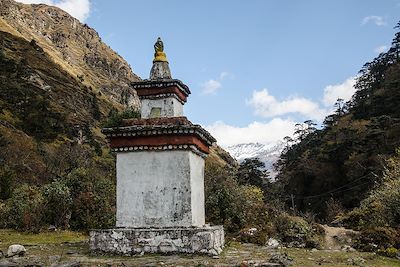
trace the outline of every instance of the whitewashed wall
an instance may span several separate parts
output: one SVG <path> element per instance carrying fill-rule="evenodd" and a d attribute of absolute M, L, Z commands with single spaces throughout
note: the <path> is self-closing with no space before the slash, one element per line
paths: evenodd
<path fill-rule="evenodd" d="M 117 153 L 117 227 L 142 227 L 201 226 L 205 224 L 204 197 L 204 159 L 190 151 L 143 151 L 137 152 Z"/>
<path fill-rule="evenodd" d="M 157 99 L 141 99 L 141 117 L 144 118 L 150 118 L 150 116 L 152 108 L 161 108 L 161 117 L 176 117 L 183 116 L 183 105 L 176 98 L 172 97 L 167 97 L 169 98 Z"/>

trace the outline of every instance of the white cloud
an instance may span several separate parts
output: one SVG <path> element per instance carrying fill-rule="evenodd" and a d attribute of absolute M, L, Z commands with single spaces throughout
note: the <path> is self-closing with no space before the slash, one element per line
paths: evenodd
<path fill-rule="evenodd" d="M 374 52 L 379 54 L 382 53 L 386 52 L 388 50 L 388 46 L 384 45 L 382 45 L 380 46 L 375 48 L 374 51 Z"/>
<path fill-rule="evenodd" d="M 16 0 L 19 2 L 27 4 L 37 4 L 41 3 L 49 5 L 52 5 L 60 8 L 67 12 L 74 17 L 83 22 L 84 21 L 88 18 L 90 11 L 90 0 L 61 0 L 57 1 L 51 0 Z"/>
<path fill-rule="evenodd" d="M 203 94 L 214 94 L 218 91 L 217 90 L 223 87 L 222 85 L 222 81 L 228 77 L 233 77 L 231 76 L 233 75 L 228 72 L 224 71 L 222 72 L 221 72 L 218 79 L 211 79 L 201 84 Z"/>
<path fill-rule="evenodd" d="M 225 72 L 221 72 L 219 78 L 221 81 L 225 79 L 225 78 L 230 76 L 231 74 L 229 72 L 223 71 Z"/>
<path fill-rule="evenodd" d="M 364 17 L 361 23 L 363 25 L 367 24 L 367 23 L 371 22 L 378 26 L 384 26 L 388 24 L 382 16 L 371 15 L 373 16 L 370 16 Z"/>
<path fill-rule="evenodd" d="M 216 80 L 210 79 L 202 84 L 202 92 L 205 94 L 215 94 L 217 90 L 221 88 L 222 86 L 221 82 L 220 82 Z"/>
<path fill-rule="evenodd" d="M 354 85 L 356 77 L 350 77 L 342 83 L 333 85 L 329 85 L 324 88 L 322 100 L 320 101 L 315 101 L 302 97 L 290 97 L 283 100 L 279 100 L 269 93 L 267 89 L 263 89 L 258 91 L 254 91 L 250 99 L 245 102 L 254 109 L 255 114 L 266 118 L 270 118 L 292 114 L 300 114 L 306 119 L 311 119 L 320 122 L 328 115 L 334 111 L 333 104 L 340 98 L 346 101 L 350 100 L 355 91 Z"/>
<path fill-rule="evenodd" d="M 225 148 L 229 146 L 237 144 L 246 143 L 256 142 L 266 144 L 277 141 L 281 140 L 286 136 L 292 136 L 293 134 L 296 122 L 289 119 L 274 118 L 271 121 L 263 123 L 264 122 L 254 122 L 244 127 L 237 127 L 226 124 L 221 121 L 215 122 L 214 124 L 204 127 L 217 139 L 217 143 L 221 146 Z"/>
<path fill-rule="evenodd" d="M 281 116 L 297 113 L 303 115 L 305 119 L 312 119 L 321 123 L 325 116 L 331 114 L 334 110 L 333 106 L 339 97 L 348 102 L 355 91 L 354 85 L 356 78 L 350 77 L 340 84 L 330 85 L 326 86 L 323 91 L 323 97 L 318 101 L 314 101 L 301 97 L 291 97 L 279 102 L 274 96 L 270 95 L 267 89 L 263 89 L 258 91 L 254 91 L 250 100 L 245 101 L 253 107 L 256 114 L 260 115 L 267 118 L 271 118 L 271 120 L 266 122 L 261 122 L 255 121 L 244 127 L 238 127 L 226 124 L 222 121 L 218 121 L 205 128 L 217 139 L 218 144 L 225 148 L 229 146 L 244 143 L 257 143 L 268 144 L 280 141 L 286 136 L 293 136 L 295 124 L 299 122 L 289 118 L 282 118 Z"/>
<path fill-rule="evenodd" d="M 327 107 L 332 107 L 336 101 L 340 98 L 346 101 L 350 100 L 352 96 L 355 92 L 356 90 L 354 87 L 356 81 L 356 77 L 350 77 L 342 83 L 341 84 L 331 85 L 326 86 L 324 90 L 323 100 L 323 104 Z"/>
<path fill-rule="evenodd" d="M 267 89 L 261 89 L 263 90 L 253 92 L 251 99 L 246 101 L 248 105 L 253 107 L 256 114 L 267 118 L 272 117 L 284 115 L 292 113 L 297 113 L 302 115 L 310 119 L 320 121 L 326 116 L 328 111 L 324 108 L 320 108 L 319 104 L 308 99 L 300 97 L 291 97 L 282 101 L 278 101 L 274 96 L 270 95 Z"/>

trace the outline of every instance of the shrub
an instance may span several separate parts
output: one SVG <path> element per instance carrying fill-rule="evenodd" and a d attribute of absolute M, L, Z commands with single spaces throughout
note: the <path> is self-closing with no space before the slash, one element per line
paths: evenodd
<path fill-rule="evenodd" d="M 80 82 L 84 82 L 84 75 L 83 74 L 79 75 L 78 73 L 77 77 Z"/>
<path fill-rule="evenodd" d="M 115 209 L 111 203 L 105 199 L 106 196 L 99 194 L 95 192 L 81 192 L 78 196 L 74 201 L 73 208 L 73 216 L 71 222 L 73 229 L 85 229 L 85 230 L 97 228 L 106 228 L 111 227 L 115 225 Z"/>
<path fill-rule="evenodd" d="M 327 201 L 326 202 L 326 209 L 325 214 L 326 212 L 326 216 L 325 216 L 328 223 L 329 223 L 335 220 L 339 217 L 343 215 L 345 210 L 341 202 L 338 200 L 331 198 Z"/>
<path fill-rule="evenodd" d="M 115 217 L 115 186 L 111 179 L 97 175 L 93 170 L 78 168 L 71 172 L 64 180 L 65 184 L 69 187 L 73 200 L 72 205 L 72 213 L 70 223 L 72 229 L 86 229 L 110 227 L 114 225 Z"/>
<path fill-rule="evenodd" d="M 45 140 L 52 140 L 57 138 L 58 134 L 66 129 L 65 126 L 66 119 L 64 113 L 60 113 L 52 108 L 50 100 L 46 97 L 39 95 L 32 94 L 24 97 L 29 97 L 29 101 L 24 105 L 24 108 L 18 109 L 18 115 L 21 120 L 20 126 L 25 132 L 34 137 L 38 140 L 44 141 Z M 18 99 L 17 97 L 14 98 Z"/>
<path fill-rule="evenodd" d="M 6 203 L 0 200 L 0 228 L 5 228 L 9 227 L 9 219 L 6 218 L 9 218 L 9 209 L 7 204 L 6 206 Z"/>
<path fill-rule="evenodd" d="M 12 193 L 13 186 L 15 179 L 15 174 L 13 171 L 6 167 L 2 167 L 0 170 L 0 199 L 5 200 L 11 197 Z"/>
<path fill-rule="evenodd" d="M 243 215 L 246 221 L 246 225 L 250 226 L 252 225 L 261 226 L 265 223 L 267 218 L 267 214 L 264 203 L 264 194 L 262 190 L 256 186 L 246 185 L 239 187 L 238 197 L 238 201 L 241 202 Z"/>
<path fill-rule="evenodd" d="M 3 49 L 1 47 L 0 49 L 0 61 L 6 61 L 6 57 Z"/>
<path fill-rule="evenodd" d="M 398 231 L 392 228 L 378 227 L 361 231 L 359 236 L 355 241 L 355 247 L 364 251 L 376 251 L 379 249 L 386 249 L 392 247 L 399 248 L 400 242 L 400 236 Z"/>
<path fill-rule="evenodd" d="M 279 215 L 276 221 L 276 227 L 280 238 L 283 242 L 290 243 L 295 246 L 300 246 L 304 244 L 305 246 L 306 241 L 310 239 L 313 231 L 311 225 L 307 221 L 300 217 L 290 216 L 286 214 L 281 214 L 283 215 Z"/>
<path fill-rule="evenodd" d="M 217 183 L 208 184 L 206 183 L 206 217 L 209 222 L 216 224 L 223 224 L 228 232 L 235 232 L 243 228 L 244 224 L 244 216 L 240 211 L 241 207 L 237 202 L 236 196 L 237 192 L 237 185 L 232 177 L 227 177 L 225 181 L 221 184 Z"/>
<path fill-rule="evenodd" d="M 259 188 L 255 186 L 243 185 L 239 185 L 235 178 L 235 170 L 228 167 L 219 165 L 216 163 L 207 161 L 205 171 L 205 173 L 206 217 L 207 221 L 216 224 L 223 224 L 228 233 L 235 233 L 242 229 L 256 227 L 262 230 L 262 225 L 266 223 L 266 213 L 263 201 L 263 191 Z"/>
<path fill-rule="evenodd" d="M 71 213 L 72 199 L 71 194 L 69 188 L 65 184 L 65 183 L 59 180 L 57 180 L 45 186 L 42 191 L 44 198 L 44 205 L 45 209 L 44 211 L 45 217 L 45 221 L 58 227 L 67 228 L 69 227 L 69 221 L 71 217 Z"/>
<path fill-rule="evenodd" d="M 30 231 L 38 231 L 43 225 L 43 212 L 44 208 L 43 201 L 43 197 L 40 190 L 37 187 L 24 184 L 20 187 L 14 190 L 12 196 L 7 203 L 9 211 L 8 214 L 8 225 L 19 230 Z"/>
<path fill-rule="evenodd" d="M 239 232 L 238 239 L 240 242 L 257 244 L 260 245 L 265 245 L 267 241 L 268 235 L 269 237 L 268 231 L 264 230 L 265 229 L 251 228 L 244 228 Z"/>
<path fill-rule="evenodd" d="M 121 126 L 122 122 L 123 119 L 140 118 L 140 113 L 132 108 L 129 108 L 121 112 L 118 112 L 114 110 L 111 111 L 107 120 L 102 123 L 102 126 L 106 128 L 116 127 Z"/>
<path fill-rule="evenodd" d="M 354 209 L 335 220 L 335 223 L 346 227 L 351 228 L 358 230 L 363 230 L 375 227 L 387 226 L 386 219 L 377 215 L 381 212 L 378 207 L 371 204 L 371 207 L 362 206 Z"/>
<path fill-rule="evenodd" d="M 397 149 L 396 155 L 386 161 L 386 167 L 380 185 L 373 189 L 361 203 L 359 207 L 354 209 L 340 218 L 340 222 L 346 226 L 358 229 L 365 229 L 377 227 L 397 227 L 400 223 L 400 149 Z"/>
<path fill-rule="evenodd" d="M 397 249 L 393 247 L 388 247 L 390 248 L 383 249 L 379 249 L 377 253 L 380 255 L 388 257 L 395 258 L 399 257 L 400 253 L 400 251 Z"/>

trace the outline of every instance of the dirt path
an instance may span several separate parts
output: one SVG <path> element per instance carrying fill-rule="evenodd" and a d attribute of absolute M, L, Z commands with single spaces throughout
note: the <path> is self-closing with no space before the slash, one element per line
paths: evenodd
<path fill-rule="evenodd" d="M 350 229 L 348 229 L 341 227 L 331 227 L 327 225 L 322 225 L 325 231 L 325 249 L 330 250 L 340 250 L 344 245 L 352 246 L 353 241 L 354 237 L 358 234 L 358 232 Z"/>

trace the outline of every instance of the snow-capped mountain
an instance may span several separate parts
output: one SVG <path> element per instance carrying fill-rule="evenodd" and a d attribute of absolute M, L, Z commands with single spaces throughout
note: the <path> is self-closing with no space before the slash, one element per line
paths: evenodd
<path fill-rule="evenodd" d="M 259 160 L 265 163 L 266 168 L 270 173 L 271 179 L 275 179 L 274 178 L 277 174 L 272 165 L 278 160 L 281 153 L 284 148 L 285 144 L 280 141 L 274 143 L 267 144 L 255 143 L 248 143 L 235 145 L 227 147 L 226 150 L 235 158 L 240 162 L 247 158 L 259 158 Z"/>

